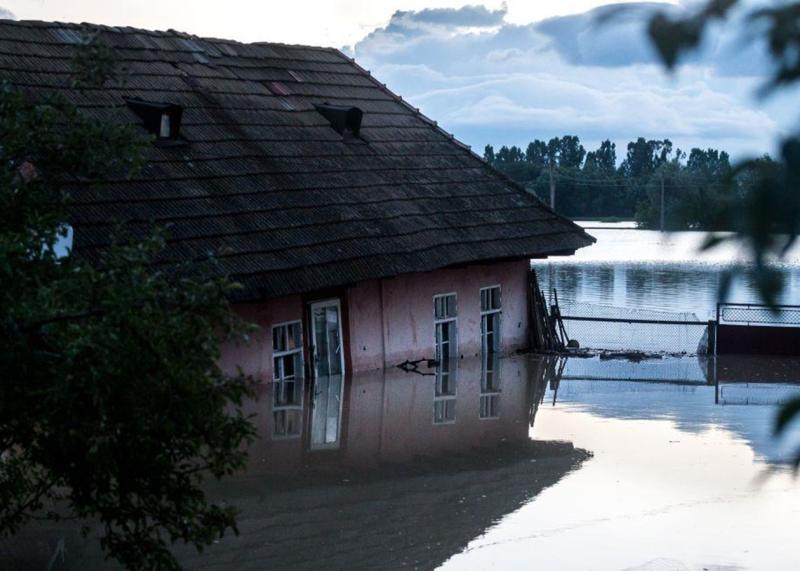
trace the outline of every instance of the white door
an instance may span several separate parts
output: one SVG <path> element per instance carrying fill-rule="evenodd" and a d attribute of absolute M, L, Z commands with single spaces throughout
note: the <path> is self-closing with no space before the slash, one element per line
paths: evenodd
<path fill-rule="evenodd" d="M 311 417 L 310 446 L 313 449 L 338 448 L 341 429 L 342 398 L 344 385 L 344 358 L 342 341 L 341 309 L 339 299 L 316 302 L 310 305 L 312 365 L 313 375 L 313 392 Z"/>

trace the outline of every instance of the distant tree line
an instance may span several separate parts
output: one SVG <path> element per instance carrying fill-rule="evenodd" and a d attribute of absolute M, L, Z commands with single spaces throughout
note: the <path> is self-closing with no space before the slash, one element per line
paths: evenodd
<path fill-rule="evenodd" d="M 596 150 L 587 152 L 577 136 L 567 135 L 546 141 L 535 139 L 523 150 L 516 146 L 503 146 L 496 152 L 491 144 L 485 147 L 484 157 L 487 162 L 549 204 L 554 190 L 556 211 L 572 218 L 615 218 L 635 220 L 642 228 L 659 228 L 662 224 L 662 195 L 663 199 L 663 224 L 666 229 L 699 229 L 724 230 L 730 217 L 721 214 L 730 212 L 745 194 L 754 177 L 745 171 L 734 171 L 727 152 L 711 148 L 707 149 L 693 148 L 687 153 L 674 147 L 670 139 L 650 140 L 640 137 L 628 143 L 625 156 L 618 167 L 616 145 L 608 140 L 603 141 Z M 777 168 L 777 164 L 766 156 L 760 161 Z"/>

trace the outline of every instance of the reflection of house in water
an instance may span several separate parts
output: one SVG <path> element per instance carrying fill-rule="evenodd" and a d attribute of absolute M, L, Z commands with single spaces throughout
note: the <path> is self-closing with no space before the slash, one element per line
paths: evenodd
<path fill-rule="evenodd" d="M 450 360 L 437 367 L 420 369 L 421 374 L 410 373 L 397 368 L 358 373 L 343 380 L 342 375 L 329 375 L 309 384 L 305 391 L 297 380 L 284 380 L 264 386 L 257 407 L 261 435 L 269 435 L 253 445 L 251 471 L 274 473 L 290 472 L 304 467 L 313 468 L 316 463 L 345 465 L 354 468 L 371 468 L 383 463 L 402 463 L 419 456 L 431 456 L 493 446 L 500 442 L 527 440 L 531 410 L 535 409 L 546 381 L 539 361 L 522 358 L 502 358 L 495 352 L 485 359 Z M 265 411 L 263 403 L 271 403 Z"/>
<path fill-rule="evenodd" d="M 450 367 L 410 374 L 397 368 L 357 374 L 343 383 L 341 406 L 326 407 L 326 415 L 305 411 L 303 427 L 294 439 L 264 439 L 251 450 L 257 467 L 243 480 L 231 480 L 221 487 L 221 496 L 241 510 L 238 520 L 241 536 L 224 538 L 201 556 L 183 549 L 178 556 L 187 567 L 200 569 L 220 564 L 266 569 L 359 568 L 434 568 L 459 552 L 501 518 L 515 510 L 577 466 L 588 455 L 566 443 L 531 441 L 528 426 L 545 392 L 548 359 L 500 358 L 455 360 Z M 321 433 L 340 436 L 323 450 L 314 445 Z"/>
<path fill-rule="evenodd" d="M 311 389 L 312 384 L 286 381 L 262 385 L 261 399 L 255 404 L 261 437 L 252 447 L 253 466 L 248 474 L 229 478 L 209 490 L 210 495 L 238 508 L 238 536 L 227 535 L 199 554 L 192 548 L 176 547 L 176 555 L 186 568 L 306 569 L 329 568 L 333 569 L 405 567 L 431 569 L 441 564 L 494 524 L 576 467 L 588 455 L 566 443 L 538 442 L 528 439 L 529 423 L 541 400 L 547 380 L 543 361 L 525 357 L 495 358 L 457 360 L 444 376 L 456 392 L 452 421 L 438 423 L 436 409 L 443 377 L 423 367 L 420 375 L 395 368 L 357 374 L 341 382 L 341 375 L 330 375 L 331 382 Z M 78 526 L 69 521 L 46 527 L 29 529 L 15 538 L 13 548 L 31 568 L 45 568 L 54 545 L 65 545 L 65 569 L 110 569 L 95 541 L 82 538 Z M 274 346 L 289 371 L 294 353 L 290 327 Z"/>

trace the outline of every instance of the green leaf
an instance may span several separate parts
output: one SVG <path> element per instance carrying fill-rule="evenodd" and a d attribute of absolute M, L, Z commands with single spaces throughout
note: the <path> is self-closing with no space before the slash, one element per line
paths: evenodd
<path fill-rule="evenodd" d="M 777 415 L 776 415 L 774 427 L 774 434 L 779 435 L 786 429 L 787 425 L 793 421 L 800 412 L 800 397 L 796 397 L 782 404 Z"/>

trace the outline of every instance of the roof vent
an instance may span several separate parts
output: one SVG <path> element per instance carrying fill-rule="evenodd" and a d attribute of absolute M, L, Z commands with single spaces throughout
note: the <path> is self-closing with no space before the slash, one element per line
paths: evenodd
<path fill-rule="evenodd" d="M 319 113 L 323 115 L 330 123 L 333 128 L 340 134 L 345 137 L 351 136 L 358 138 L 359 136 L 363 113 L 361 109 L 351 106 L 334 105 L 327 103 L 321 104 L 316 104 L 315 107 Z"/>
<path fill-rule="evenodd" d="M 183 143 L 184 141 L 180 136 L 180 129 L 183 109 L 179 105 L 168 103 L 151 102 L 136 98 L 125 98 L 127 106 L 140 117 L 146 130 L 157 137 L 157 143 Z"/>

